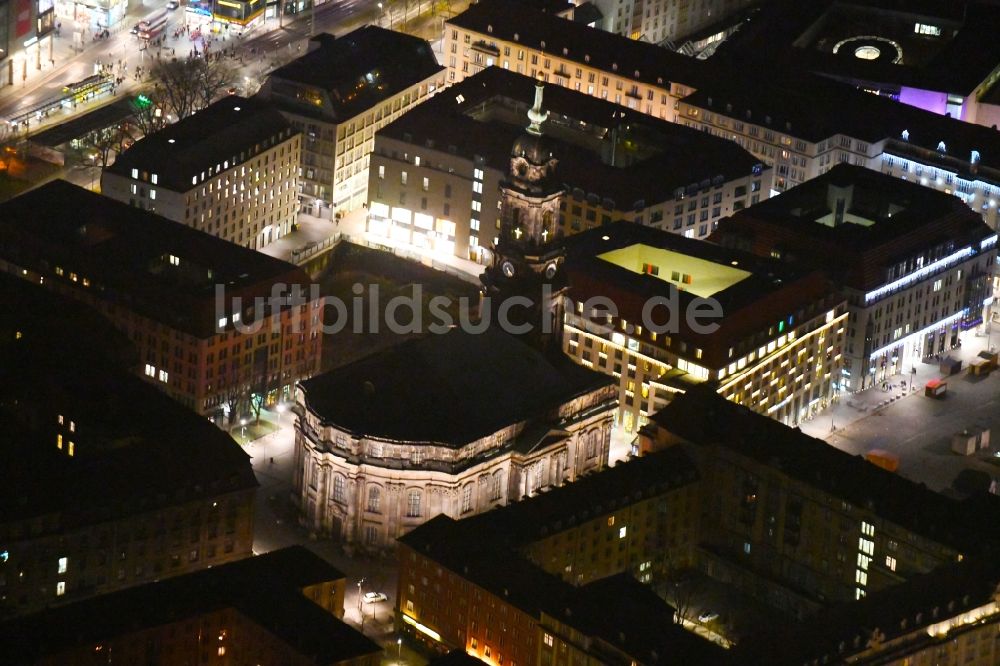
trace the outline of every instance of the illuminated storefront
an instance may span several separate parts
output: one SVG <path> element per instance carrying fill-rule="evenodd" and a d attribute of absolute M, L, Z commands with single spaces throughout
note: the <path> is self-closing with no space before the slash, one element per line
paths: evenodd
<path fill-rule="evenodd" d="M 438 253 L 451 256 L 454 252 L 456 224 L 452 221 L 413 211 L 404 207 L 391 207 L 381 202 L 372 202 L 369 211 L 367 231 L 374 236 L 384 238 L 395 244 L 409 246 L 425 253 Z"/>
<path fill-rule="evenodd" d="M 263 23 L 266 4 L 265 0 L 214 0 L 213 19 L 220 24 L 230 25 L 247 30 Z"/>
<path fill-rule="evenodd" d="M 124 17 L 127 7 L 127 0 L 55 0 L 53 19 L 73 25 L 70 31 L 75 30 L 83 32 L 85 37 L 88 32 L 92 33 L 107 28 L 115 27 Z M 44 4 L 53 5 L 53 0 L 40 0 L 39 5 L 39 19 L 43 14 L 41 9 Z"/>

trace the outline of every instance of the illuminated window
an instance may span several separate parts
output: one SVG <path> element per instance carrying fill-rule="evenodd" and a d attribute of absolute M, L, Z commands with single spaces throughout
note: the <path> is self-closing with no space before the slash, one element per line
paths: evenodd
<path fill-rule="evenodd" d="M 627 535 L 627 526 L 622 526 L 619 530 L 619 538 L 622 539 L 626 537 Z"/>
<path fill-rule="evenodd" d="M 410 491 L 407 500 L 407 511 L 406 515 L 409 517 L 419 517 L 421 514 L 421 495 L 419 491 Z"/>
<path fill-rule="evenodd" d="M 65 593 L 65 582 L 59 580 L 56 587 L 56 596 L 63 596 Z"/>
<path fill-rule="evenodd" d="M 225 655 L 226 653 L 226 647 L 224 646 L 219 646 L 217 650 L 217 655 L 221 657 Z"/>
<path fill-rule="evenodd" d="M 543 641 L 546 646 L 551 647 L 553 646 L 554 642 L 553 636 L 547 633 L 545 633 L 543 637 Z"/>
<path fill-rule="evenodd" d="M 71 432 L 75 432 L 75 423 L 74 421 L 70 421 L 69 426 L 69 431 Z"/>
<path fill-rule="evenodd" d="M 896 571 L 896 559 L 891 556 L 886 556 L 885 563 L 887 568 L 888 568 L 892 571 Z"/>
<path fill-rule="evenodd" d="M 158 184 L 158 175 L 155 173 L 153 173 L 152 176 L 152 183 L 154 184 Z"/>
<path fill-rule="evenodd" d="M 155 376 L 155 367 L 150 364 L 146 364 L 145 367 L 145 372 L 146 376 L 152 377 Z"/>
<path fill-rule="evenodd" d="M 68 557 L 60 557 L 58 560 L 58 568 L 57 573 L 62 574 L 66 573 L 68 565 Z"/>
<path fill-rule="evenodd" d="M 67 451 L 69 456 L 72 457 L 75 455 L 75 447 L 74 442 L 70 441 L 69 440 Z"/>
<path fill-rule="evenodd" d="M 63 438 L 61 434 L 57 434 L 57 448 L 61 450 L 63 446 Z"/>
<path fill-rule="evenodd" d="M 615 518 L 616 517 L 612 516 L 607 519 L 607 523 L 609 527 L 614 526 L 615 520 Z"/>
<path fill-rule="evenodd" d="M 139 177 L 138 170 L 137 168 L 133 168 L 132 170 L 131 168 L 131 177 L 136 179 Z"/>
<path fill-rule="evenodd" d="M 158 377 L 161 382 L 166 383 L 169 381 L 169 376 L 168 371 L 160 369 Z"/>

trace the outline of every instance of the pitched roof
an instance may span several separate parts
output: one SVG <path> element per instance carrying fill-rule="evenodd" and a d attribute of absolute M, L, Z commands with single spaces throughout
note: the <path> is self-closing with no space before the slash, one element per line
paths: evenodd
<path fill-rule="evenodd" d="M 48 655 L 56 655 L 65 650 L 97 643 L 232 607 L 313 663 L 324 665 L 382 652 L 378 645 L 342 622 L 302 594 L 302 587 L 343 578 L 342 573 L 303 547 L 295 546 L 236 562 L 100 596 L 36 613 L 0 625 L 0 661 L 6 664 L 28 664 Z"/>
<path fill-rule="evenodd" d="M 653 44 L 634 40 L 545 12 L 517 0 L 481 0 L 459 15 L 447 20 L 447 24 L 501 39 L 524 44 L 527 48 L 538 49 L 602 71 L 617 72 L 622 76 L 647 84 L 667 88 L 671 82 L 696 87 L 700 86 L 706 70 L 705 62 L 675 53 Z"/>
<path fill-rule="evenodd" d="M 309 52 L 272 72 L 263 93 L 281 108 L 336 122 L 347 120 L 444 69 L 438 64 L 429 44 L 424 39 L 367 24 L 339 38 L 327 32 L 312 38 Z M 312 98 L 307 100 L 299 96 L 294 88 L 288 88 L 288 83 L 317 88 L 324 93 L 322 99 Z"/>
<path fill-rule="evenodd" d="M 547 85 L 544 90 L 544 106 L 550 115 L 543 128 L 560 159 L 555 176 L 566 185 L 614 201 L 620 210 L 631 210 L 639 200 L 648 205 L 672 198 L 676 189 L 720 177 L 727 180 L 749 175 L 761 161 L 733 142 L 651 116 L 561 86 Z M 379 135 L 426 146 L 429 142 L 440 150 L 453 145 L 465 156 L 481 155 L 494 168 L 507 173 L 513 142 L 524 133 L 525 118 L 523 112 L 512 125 L 509 111 L 526 111 L 533 103 L 536 79 L 494 66 L 458 82 L 379 131 Z M 484 116 L 483 110 L 494 104 L 508 113 Z M 613 145 L 618 152 L 616 165 L 611 165 L 602 151 L 610 153 Z"/>
<path fill-rule="evenodd" d="M 0 205 L 0 256 L 14 264 L 50 277 L 46 279 L 67 279 L 71 273 L 88 280 L 95 294 L 170 327 L 203 338 L 216 334 L 216 285 L 225 286 L 227 295 L 270 298 L 273 283 L 309 285 L 309 277 L 295 266 L 57 179 Z M 66 278 L 51 277 L 55 267 L 61 267 Z M 170 256 L 179 258 L 179 265 L 170 264 Z"/>
<path fill-rule="evenodd" d="M 119 156 L 106 171 L 126 178 L 131 177 L 132 169 L 157 175 L 156 186 L 177 192 L 186 192 L 197 187 L 202 181 L 192 182 L 193 178 L 224 164 L 234 167 L 254 157 L 259 151 L 289 140 L 294 132 L 283 116 L 272 106 L 256 98 L 249 99 L 229 94 L 198 112 L 141 139 Z"/>
<path fill-rule="evenodd" d="M 302 382 L 307 406 L 325 423 L 372 437 L 460 446 L 512 424 L 535 418 L 549 419 L 551 411 L 571 399 L 612 384 L 609 377 L 575 364 L 561 354 L 546 356 L 516 338 L 491 327 L 480 333 L 466 332 L 459 328 L 409 341 Z"/>

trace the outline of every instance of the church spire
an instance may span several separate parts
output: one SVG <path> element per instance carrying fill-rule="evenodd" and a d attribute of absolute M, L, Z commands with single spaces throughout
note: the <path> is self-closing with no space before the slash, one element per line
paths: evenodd
<path fill-rule="evenodd" d="M 544 86 L 541 82 L 537 82 L 535 89 L 534 106 L 526 113 L 530 122 L 526 132 L 539 137 L 542 133 L 542 129 L 541 125 L 547 120 L 549 113 L 542 108 Z"/>

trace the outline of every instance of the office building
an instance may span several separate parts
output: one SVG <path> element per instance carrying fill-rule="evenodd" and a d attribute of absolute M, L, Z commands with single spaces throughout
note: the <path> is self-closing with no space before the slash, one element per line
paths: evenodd
<path fill-rule="evenodd" d="M 297 182 L 302 138 L 276 110 L 262 102 L 235 96 L 227 96 L 202 110 L 138 141 L 123 153 L 101 175 L 101 188 L 104 195 L 250 249 L 259 249 L 289 232 L 298 214 Z"/>
<path fill-rule="evenodd" d="M 253 394 L 269 402 L 292 399 L 293 383 L 318 371 L 321 349 L 321 298 L 309 299 L 309 278 L 300 268 L 61 181 L 53 181 L 0 206 L 0 270 L 39 284 L 93 306 L 134 342 L 140 358 L 136 373 L 188 407 L 223 424 L 225 416 L 247 415 Z"/>
<path fill-rule="evenodd" d="M 490 66 L 496 66 L 584 93 L 662 119 L 673 121 L 676 116 L 676 102 L 700 86 L 705 78 L 706 64 L 657 46 L 593 28 L 520 3 L 501 0 L 483 0 L 445 22 L 444 49 L 449 83 L 458 82 Z"/>
<path fill-rule="evenodd" d="M 755 76 L 744 81 L 718 81 L 680 101 L 677 122 L 734 141 L 774 169 L 774 190 L 783 191 L 824 173 L 840 163 L 864 166 L 961 198 L 993 228 L 997 229 L 1000 187 L 1000 135 L 995 130 L 925 111 L 813 76 L 788 75 L 783 78 Z"/>
<path fill-rule="evenodd" d="M 770 169 L 762 168 L 761 161 L 727 140 L 705 135 L 567 88 L 547 84 L 544 90 L 545 130 L 559 156 L 558 174 L 566 190 L 552 234 L 563 236 L 621 219 L 651 225 L 690 237 L 706 238 L 720 218 L 768 196 L 772 188 Z M 500 184 L 510 169 L 510 148 L 528 122 L 525 114 L 534 102 L 535 82 L 529 77 L 492 66 L 466 79 L 377 132 L 369 170 L 367 230 L 396 243 L 428 253 L 450 254 L 486 263 L 490 247 L 499 236 Z M 697 195 L 706 182 L 714 188 L 711 194 Z"/>
<path fill-rule="evenodd" d="M 576 365 L 561 356 L 548 357 L 509 335 L 491 328 L 477 334 L 458 329 L 410 341 L 300 383 L 297 392 L 294 494 L 300 505 L 302 524 L 315 533 L 336 537 L 351 548 L 378 550 L 390 548 L 394 539 L 439 514 L 457 517 L 475 514 L 568 483 L 607 464 L 615 396 L 607 378 Z"/>
<path fill-rule="evenodd" d="M 861 167 L 838 165 L 826 173 L 777 197 L 751 207 L 723 221 L 712 239 L 728 246 L 822 270 L 836 283 L 848 305 L 843 368 L 844 388 L 854 391 L 872 387 L 896 375 L 908 375 L 921 359 L 947 351 L 959 344 L 958 332 L 982 322 L 993 299 L 992 276 L 996 259 L 997 235 L 976 214 L 955 197 Z"/>
<path fill-rule="evenodd" d="M 345 575 L 308 550 L 297 545 L 206 570 L 51 609 L 0 625 L 0 657 L 5 663 L 41 666 L 92 663 L 219 663 L 240 666 L 263 663 L 296 666 L 378 666 L 382 655 L 382 647 L 342 622 Z"/>
<path fill-rule="evenodd" d="M 565 238 L 569 287 L 564 332 L 564 351 L 578 362 L 615 377 L 619 388 L 618 424 L 631 433 L 678 393 L 697 384 L 709 381 L 723 396 L 785 423 L 794 424 L 825 406 L 838 390 L 847 315 L 843 298 L 819 270 L 795 267 L 657 229 L 621 222 Z M 690 318 L 691 309 L 714 304 L 719 308 L 708 319 Z M 712 193 L 710 186 L 697 195 Z"/>
<path fill-rule="evenodd" d="M 444 74 L 427 42 L 412 36 L 369 25 L 340 37 L 324 33 L 310 39 L 308 53 L 271 73 L 258 96 L 274 104 L 303 137 L 299 182 L 302 210 L 320 216 L 330 206 L 337 211 L 351 211 L 367 203 L 368 167 L 375 132 L 427 99 L 444 85 Z"/>

